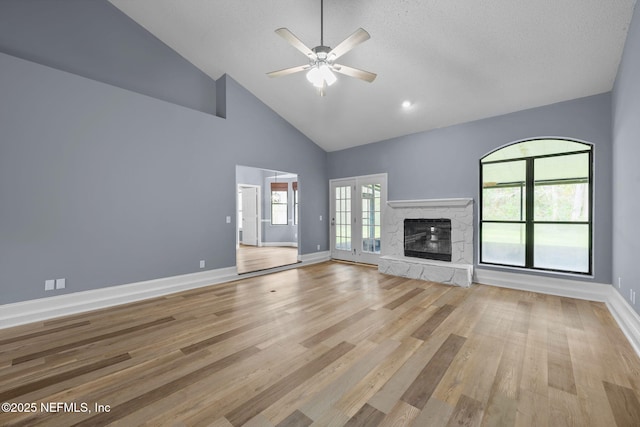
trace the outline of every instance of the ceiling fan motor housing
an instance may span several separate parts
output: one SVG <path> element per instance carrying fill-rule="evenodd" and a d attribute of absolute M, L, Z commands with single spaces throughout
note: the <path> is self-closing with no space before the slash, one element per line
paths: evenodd
<path fill-rule="evenodd" d="M 320 45 L 322 46 L 317 46 L 312 49 L 312 50 L 316 55 L 317 59 L 316 60 L 312 60 L 311 63 L 313 64 L 317 62 L 329 62 L 329 54 L 332 48 L 325 46 Z"/>

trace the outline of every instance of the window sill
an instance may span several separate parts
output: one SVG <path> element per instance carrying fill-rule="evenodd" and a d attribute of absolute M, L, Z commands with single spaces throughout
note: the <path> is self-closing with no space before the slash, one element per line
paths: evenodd
<path fill-rule="evenodd" d="M 526 267 L 506 266 L 493 264 L 479 263 L 478 262 L 477 267 L 489 270 L 502 271 L 517 272 L 525 274 L 530 274 L 542 276 L 574 278 L 579 279 L 594 279 L 595 277 L 593 273 L 584 273 L 555 271 L 549 270 L 525 268 Z"/>

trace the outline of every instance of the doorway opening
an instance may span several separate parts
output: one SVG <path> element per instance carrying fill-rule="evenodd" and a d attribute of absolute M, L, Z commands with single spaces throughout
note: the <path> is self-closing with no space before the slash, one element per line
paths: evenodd
<path fill-rule="evenodd" d="M 264 169 L 237 165 L 236 170 L 236 188 L 237 192 L 236 215 L 236 263 L 238 274 L 242 274 L 284 266 L 299 262 L 299 246 L 298 217 L 299 185 L 297 173 Z"/>

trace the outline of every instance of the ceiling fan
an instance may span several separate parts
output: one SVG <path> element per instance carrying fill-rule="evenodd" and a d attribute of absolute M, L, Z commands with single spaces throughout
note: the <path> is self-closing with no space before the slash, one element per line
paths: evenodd
<path fill-rule="evenodd" d="M 288 68 L 267 73 L 268 77 L 277 77 L 308 70 L 306 77 L 318 90 L 320 95 L 324 96 L 325 87 L 332 85 L 337 79 L 332 71 L 348 76 L 371 82 L 376 78 L 376 74 L 359 69 L 335 63 L 335 60 L 371 37 L 369 33 L 360 27 L 352 34 L 340 43 L 334 49 L 324 45 L 323 36 L 323 0 L 321 0 L 321 22 L 320 45 L 310 49 L 287 28 L 280 28 L 274 31 L 297 49 L 307 56 L 309 64 Z"/>

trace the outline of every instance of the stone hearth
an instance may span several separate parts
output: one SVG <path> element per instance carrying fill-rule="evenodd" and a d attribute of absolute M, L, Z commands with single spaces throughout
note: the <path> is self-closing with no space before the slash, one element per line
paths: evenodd
<path fill-rule="evenodd" d="M 432 281 L 466 287 L 471 285 L 473 273 L 473 198 L 457 198 L 455 199 L 439 199 L 392 201 L 387 202 L 384 214 L 384 242 L 378 268 L 381 273 L 417 279 Z M 404 219 L 426 218 L 431 219 L 442 218 L 451 219 L 451 262 L 424 259 L 404 256 Z"/>

